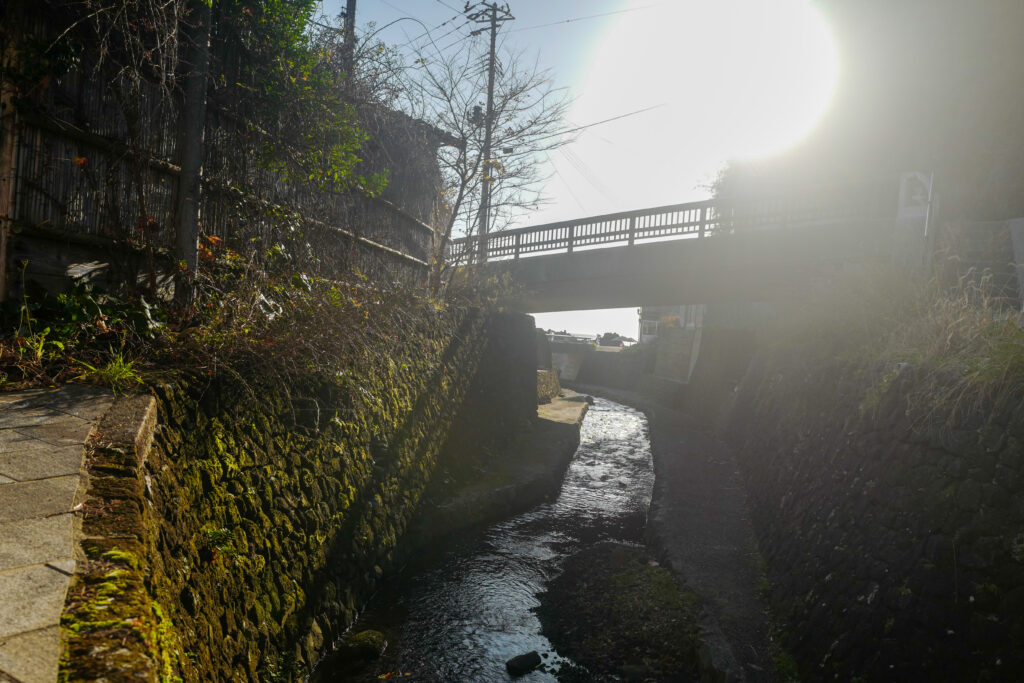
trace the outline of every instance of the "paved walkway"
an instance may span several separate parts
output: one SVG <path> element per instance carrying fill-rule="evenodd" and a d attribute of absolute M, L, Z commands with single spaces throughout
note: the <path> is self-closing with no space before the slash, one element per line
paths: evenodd
<path fill-rule="evenodd" d="M 67 590 L 76 562 L 74 509 L 82 477 L 85 440 L 113 401 L 109 391 L 75 385 L 53 390 L 34 390 L 0 395 L 0 682 L 53 683 L 57 678 L 59 651 L 59 623 Z"/>

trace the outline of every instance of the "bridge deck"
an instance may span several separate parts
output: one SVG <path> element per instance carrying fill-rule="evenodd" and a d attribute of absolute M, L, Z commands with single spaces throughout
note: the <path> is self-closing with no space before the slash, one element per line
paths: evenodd
<path fill-rule="evenodd" d="M 730 233 L 749 228 L 784 227 L 888 218 L 893 217 L 896 209 L 896 189 L 891 182 L 881 183 L 873 181 L 825 188 L 815 188 L 801 192 L 736 200 L 706 200 L 589 217 L 491 233 L 482 240 L 476 236 L 452 240 L 447 254 L 452 262 L 504 260 L 543 254 L 564 253 L 601 246 L 629 246 L 672 239 L 701 238 L 714 233 Z"/>

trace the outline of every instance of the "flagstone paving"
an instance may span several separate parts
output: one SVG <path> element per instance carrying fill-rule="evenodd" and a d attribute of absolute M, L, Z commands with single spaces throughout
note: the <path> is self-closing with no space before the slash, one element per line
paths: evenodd
<path fill-rule="evenodd" d="M 83 386 L 67 386 L 59 389 L 26 391 L 0 395 L 0 683 L 52 683 L 57 678 L 59 651 L 59 623 L 69 582 L 76 565 L 74 541 L 76 521 L 74 511 L 80 491 L 86 440 L 113 400 L 109 391 Z"/>

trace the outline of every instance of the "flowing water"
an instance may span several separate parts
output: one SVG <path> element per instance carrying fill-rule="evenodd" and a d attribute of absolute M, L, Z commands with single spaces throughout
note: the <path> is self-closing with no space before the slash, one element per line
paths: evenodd
<path fill-rule="evenodd" d="M 557 574 L 561 560 L 589 544 L 606 540 L 638 542 L 649 506 L 654 478 L 645 416 L 630 408 L 598 397 L 583 422 L 580 445 L 567 472 L 557 499 L 487 529 L 483 534 L 455 542 L 437 562 L 407 578 L 376 599 L 355 629 L 378 628 L 392 639 L 385 658 L 372 670 L 349 677 L 342 665 L 327 657 L 313 678 L 318 681 L 406 680 L 447 682 L 464 681 L 511 681 L 504 662 L 517 655 L 535 650 L 543 656 L 544 668 L 514 680 L 531 682 L 556 680 L 552 672 L 564 661 L 540 632 L 540 622 L 532 611 L 547 580 Z"/>

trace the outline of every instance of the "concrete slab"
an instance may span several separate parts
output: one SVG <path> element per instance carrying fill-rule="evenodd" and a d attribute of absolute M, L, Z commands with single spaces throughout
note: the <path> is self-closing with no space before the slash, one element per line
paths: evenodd
<path fill-rule="evenodd" d="M 20 404 L 28 402 L 37 397 L 42 395 L 55 393 L 53 389 L 29 389 L 21 391 L 0 394 L 0 406 L 6 406 L 12 404 Z"/>
<path fill-rule="evenodd" d="M 59 653 L 59 626 L 53 626 L 21 634 L 5 639 L 0 645 L 0 669 L 23 683 L 51 683 L 56 679 L 58 671 L 57 665 Z"/>
<path fill-rule="evenodd" d="M 82 444 L 88 437 L 93 426 L 93 422 L 66 415 L 58 419 L 39 425 L 15 428 L 11 431 L 58 446 Z"/>
<path fill-rule="evenodd" d="M 48 515 L 68 512 L 71 509 L 80 478 L 77 474 L 35 481 L 10 483 L 0 486 L 0 522 L 4 522 L 28 519 L 42 518 Z"/>
<path fill-rule="evenodd" d="M 0 523 L 0 571 L 37 564 L 58 561 L 71 556 L 73 552 L 73 519 L 71 514 L 55 515 L 57 516 Z"/>
<path fill-rule="evenodd" d="M 59 624 L 70 577 L 52 568 L 41 564 L 0 572 L 0 595 L 6 596 L 0 603 L 0 639 L 4 640 L 10 636 Z"/>
<path fill-rule="evenodd" d="M 0 431 L 0 452 L 6 452 L 25 447 L 25 442 L 29 442 L 34 440 L 32 436 L 20 433 L 14 429 L 5 429 Z"/>
<path fill-rule="evenodd" d="M 112 399 L 112 394 L 109 389 L 86 385 L 66 385 L 60 389 L 38 390 L 34 392 L 19 392 L 15 395 L 21 398 L 6 404 L 0 401 L 0 409 L 10 407 L 22 410 L 39 408 L 62 412 L 87 419 L 95 419 L 101 416 L 105 407 L 98 413 L 93 401 L 103 401 L 107 406 Z"/>
<path fill-rule="evenodd" d="M 84 449 L 81 444 L 61 447 L 44 442 L 36 442 L 25 442 L 30 448 L 0 454 L 0 474 L 16 481 L 27 481 L 74 474 L 79 474 L 84 456 Z"/>
<path fill-rule="evenodd" d="M 73 516 L 70 512 L 80 483 L 85 440 L 113 401 L 109 391 L 87 386 L 69 386 L 56 390 L 37 390 L 0 395 L 0 683 L 51 683 L 58 675 L 59 623 L 68 586 L 76 567 Z"/>
<path fill-rule="evenodd" d="M 563 396 L 554 398 L 549 404 L 538 405 L 538 418 L 546 420 L 568 424 L 580 424 L 587 410 L 588 406 L 585 400 L 574 392 L 567 390 L 562 391 Z"/>
<path fill-rule="evenodd" d="M 98 392 L 94 395 L 85 395 L 75 402 L 68 406 L 59 404 L 55 409 L 60 411 L 65 414 L 83 419 L 92 422 L 99 420 L 109 408 L 113 398 L 109 391 L 105 390 L 91 390 Z"/>
<path fill-rule="evenodd" d="M 51 410 L 35 408 L 25 409 L 18 409 L 10 407 L 0 408 L 0 429 L 7 429 L 40 425 L 70 416 L 63 413 Z"/>

